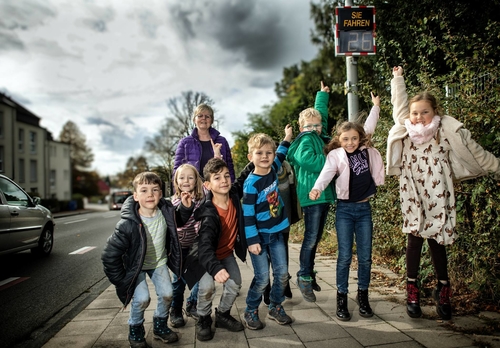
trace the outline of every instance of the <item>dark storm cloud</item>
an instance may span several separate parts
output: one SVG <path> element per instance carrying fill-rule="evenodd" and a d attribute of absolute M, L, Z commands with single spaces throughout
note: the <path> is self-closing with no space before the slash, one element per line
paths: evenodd
<path fill-rule="evenodd" d="M 44 21 L 49 17 L 54 17 L 57 13 L 49 6 L 28 0 L 2 0 L 0 3 L 0 51 L 19 50 L 25 50 L 25 45 L 19 38 L 16 32 L 22 30 L 28 30 L 43 24 Z"/>
<path fill-rule="evenodd" d="M 175 23 L 182 36 L 188 40 L 187 45 L 189 45 L 189 39 L 205 40 L 208 34 L 210 39 L 214 40 L 225 50 L 242 54 L 249 67 L 260 70 L 265 70 L 273 68 L 281 64 L 287 52 L 286 48 L 290 45 L 291 36 L 290 26 L 294 24 L 290 22 L 289 26 L 284 25 L 286 21 L 283 7 L 271 1 L 213 1 L 202 2 L 192 1 L 184 1 L 180 4 L 172 5 L 171 9 Z"/>

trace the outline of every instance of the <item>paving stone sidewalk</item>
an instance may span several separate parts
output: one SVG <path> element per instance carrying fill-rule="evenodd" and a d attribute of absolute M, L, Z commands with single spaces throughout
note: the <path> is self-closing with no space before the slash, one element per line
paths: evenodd
<path fill-rule="evenodd" d="M 351 271 L 350 280 L 349 308 L 353 318 L 346 323 L 335 319 L 336 299 L 335 276 L 336 260 L 330 257 L 317 256 L 316 260 L 317 280 L 323 291 L 316 293 L 317 301 L 313 303 L 305 302 L 295 284 L 296 276 L 291 281 L 293 298 L 283 303 L 285 310 L 294 320 L 293 324 L 282 326 L 271 320 L 266 318 L 267 310 L 263 303 L 260 308 L 260 316 L 265 326 L 263 330 L 254 331 L 246 329 L 240 332 L 230 332 L 225 329 L 216 329 L 214 340 L 203 342 L 197 341 L 195 337 L 195 321 L 189 318 L 185 327 L 174 329 L 179 335 L 179 341 L 172 344 L 165 344 L 152 338 L 152 317 L 156 302 L 154 295 L 146 313 L 145 326 L 149 345 L 153 347 L 173 347 L 262 348 L 266 347 L 278 348 L 299 347 L 316 348 L 325 347 L 346 348 L 369 347 L 402 348 L 425 347 L 436 348 L 475 347 L 500 347 L 500 336 L 491 336 L 470 334 L 449 329 L 448 325 L 457 327 L 468 333 L 484 325 L 487 320 L 500 320 L 500 314 L 487 312 L 476 316 L 457 317 L 448 322 L 424 318 L 412 319 L 408 317 L 403 306 L 404 292 L 393 286 L 385 286 L 386 280 L 399 278 L 395 274 L 382 268 L 373 267 L 372 282 L 370 290 L 370 302 L 375 314 L 372 318 L 364 318 L 359 315 L 355 297 L 357 288 L 356 281 L 356 271 Z M 114 287 L 112 285 L 43 346 L 45 348 L 68 347 L 128 347 L 128 308 L 123 311 L 115 293 Z M 232 315 L 241 320 L 245 307 L 245 296 L 253 276 L 253 270 L 249 258 L 247 264 L 239 262 L 243 283 L 241 293 L 231 311 Z M 290 244 L 290 274 L 295 275 L 298 269 L 300 244 Z M 432 318 L 435 311 L 435 306 L 423 307 L 425 317 Z M 221 292 L 218 286 L 214 307 L 218 304 Z M 154 294 L 154 289 L 150 286 L 150 293 Z"/>

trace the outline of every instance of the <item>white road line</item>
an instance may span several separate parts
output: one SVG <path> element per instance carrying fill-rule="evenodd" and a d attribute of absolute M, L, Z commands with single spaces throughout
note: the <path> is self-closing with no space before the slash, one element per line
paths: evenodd
<path fill-rule="evenodd" d="M 0 281 L 0 286 L 2 286 L 6 284 L 16 280 L 21 278 L 19 277 L 11 277 L 9 278 L 8 278 L 2 281 Z"/>
<path fill-rule="evenodd" d="M 65 224 L 70 224 L 78 222 L 86 221 L 89 219 L 80 219 L 82 220 L 78 220 L 67 222 L 63 223 Z"/>
<path fill-rule="evenodd" d="M 81 248 L 73 252 L 69 253 L 69 255 L 79 254 L 83 254 L 96 248 L 95 246 L 93 247 L 88 246 Z"/>

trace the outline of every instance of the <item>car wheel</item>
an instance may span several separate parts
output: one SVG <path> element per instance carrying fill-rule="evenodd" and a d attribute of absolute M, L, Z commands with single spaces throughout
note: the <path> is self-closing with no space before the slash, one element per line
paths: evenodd
<path fill-rule="evenodd" d="M 32 253 L 33 253 L 40 256 L 48 256 L 51 252 L 53 245 L 53 233 L 51 229 L 46 226 L 45 226 L 38 243 L 38 247 L 31 249 Z"/>

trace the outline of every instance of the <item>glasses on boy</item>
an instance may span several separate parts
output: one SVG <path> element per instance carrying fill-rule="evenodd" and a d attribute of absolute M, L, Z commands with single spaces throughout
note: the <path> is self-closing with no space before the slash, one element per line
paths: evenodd
<path fill-rule="evenodd" d="M 305 125 L 301 128 L 308 130 L 319 129 L 322 127 L 322 124 L 310 124 L 309 125 Z"/>

